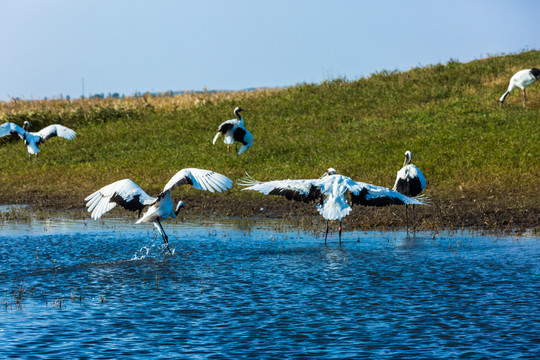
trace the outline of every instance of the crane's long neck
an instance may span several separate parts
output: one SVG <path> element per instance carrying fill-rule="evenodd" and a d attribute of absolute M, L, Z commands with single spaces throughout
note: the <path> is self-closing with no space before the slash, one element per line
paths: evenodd
<path fill-rule="evenodd" d="M 243 119 L 241 115 L 240 116 L 240 111 L 236 111 L 234 112 L 237 117 L 239 121 L 243 123 Z"/>
<path fill-rule="evenodd" d="M 411 156 L 407 155 L 406 154 L 403 166 L 406 166 L 410 164 L 411 162 Z"/>
<path fill-rule="evenodd" d="M 505 99 L 510 93 L 510 91 L 506 91 L 501 97 L 499 100 L 501 104 L 504 103 Z"/>
<path fill-rule="evenodd" d="M 180 209 L 184 207 L 184 203 L 183 201 L 179 201 L 175 210 L 174 211 L 175 218 L 177 216 L 180 211 Z"/>

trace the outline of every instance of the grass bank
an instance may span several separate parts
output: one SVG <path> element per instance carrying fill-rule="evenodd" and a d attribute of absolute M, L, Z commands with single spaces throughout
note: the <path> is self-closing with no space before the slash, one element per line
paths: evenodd
<path fill-rule="evenodd" d="M 30 120 L 34 130 L 51 123 L 61 123 L 74 129 L 78 135 L 75 140 L 53 139 L 43 145 L 39 161 L 30 161 L 22 142 L 16 139 L 0 140 L 0 203 L 28 203 L 38 207 L 79 208 L 84 206 L 84 197 L 102 186 L 121 178 L 131 178 L 150 194 L 157 194 L 175 172 L 185 167 L 209 168 L 235 179 L 247 172 L 259 180 L 319 177 L 329 166 L 356 180 L 391 187 L 406 150 L 412 150 L 413 161 L 424 173 L 428 182 L 427 193 L 434 205 L 418 210 L 419 226 L 427 229 L 468 227 L 498 229 L 539 229 L 540 201 L 540 84 L 529 87 L 527 109 L 521 108 L 521 94 L 517 89 L 507 99 L 503 108 L 499 108 L 498 99 L 506 89 L 510 77 L 518 70 L 540 66 L 540 50 L 516 54 L 492 57 L 467 63 L 452 61 L 402 72 L 384 71 L 357 80 L 337 79 L 319 84 L 304 84 L 281 89 L 266 89 L 247 92 L 192 93 L 175 96 L 150 96 L 116 99 L 101 99 L 24 101 L 16 100 L 0 103 L 0 122 Z M 313 207 L 235 189 L 219 196 L 186 189 L 174 193 L 173 197 L 186 199 L 186 213 L 244 216 L 296 216 L 301 213 L 317 215 Z M 211 141 L 220 122 L 233 117 L 232 109 L 239 105 L 250 111 L 245 114 L 245 125 L 255 136 L 254 146 L 241 156 L 227 156 L 223 142 L 212 147 Z M 357 210 L 346 220 L 349 228 L 380 228 L 404 225 L 402 207 Z"/>

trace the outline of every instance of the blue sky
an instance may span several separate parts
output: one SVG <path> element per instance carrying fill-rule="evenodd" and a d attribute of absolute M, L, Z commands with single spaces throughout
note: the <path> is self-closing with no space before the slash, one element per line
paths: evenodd
<path fill-rule="evenodd" d="M 446 62 L 451 58 L 464 62 L 496 54 L 520 52 L 525 49 L 540 49 L 540 2 L 532 0 L 373 1 L 257 0 L 124 1 L 34 0 L 0 1 L 0 100 L 8 100 L 12 97 L 34 99 L 64 95 L 79 97 L 82 93 L 82 77 L 85 83 L 85 94 L 116 93 L 129 95 L 135 92 L 178 90 L 226 89 L 235 90 L 256 87 L 287 86 L 305 82 L 314 83 L 338 77 L 354 80 L 381 70 L 407 70 L 413 67 Z"/>

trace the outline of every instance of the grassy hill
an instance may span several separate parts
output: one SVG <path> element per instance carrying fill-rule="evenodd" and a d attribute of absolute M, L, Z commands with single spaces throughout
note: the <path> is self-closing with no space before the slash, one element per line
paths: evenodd
<path fill-rule="evenodd" d="M 498 99 L 506 89 L 510 77 L 518 70 L 540 66 L 540 51 L 527 51 L 522 53 L 495 57 L 464 63 L 454 61 L 400 72 L 383 71 L 358 80 L 337 79 L 319 84 L 304 84 L 282 89 L 268 89 L 246 92 L 191 93 L 186 95 L 113 99 L 19 101 L 0 103 L 0 122 L 30 120 L 34 131 L 52 123 L 61 123 L 74 129 L 78 135 L 74 141 L 54 138 L 43 145 L 39 160 L 29 161 L 25 146 L 17 139 L 0 139 L 0 203 L 22 202 L 42 207 L 84 207 L 84 197 L 104 185 L 123 178 L 131 178 L 150 194 L 157 194 L 175 172 L 185 167 L 207 168 L 224 174 L 235 180 L 246 172 L 260 180 L 319 177 L 329 166 L 356 180 L 392 187 L 406 150 L 411 150 L 413 161 L 424 173 L 428 182 L 427 193 L 434 205 L 418 210 L 419 225 L 424 228 L 447 227 L 528 228 L 539 229 L 540 209 L 540 83 L 528 87 L 528 104 L 526 110 L 521 107 L 521 93 L 516 89 L 500 109 Z M 286 216 L 301 213 L 316 214 L 313 207 L 235 189 L 228 194 L 219 196 L 183 189 L 172 196 L 186 198 L 187 212 L 205 214 Z M 255 136 L 253 147 L 239 157 L 226 155 L 226 147 L 221 140 L 213 147 L 211 141 L 220 123 L 233 117 L 232 110 L 237 105 L 249 110 L 244 116 L 246 126 Z M 392 207 L 384 209 L 360 209 L 347 218 L 348 226 L 366 228 L 404 225 L 402 208 Z M 268 210 L 259 213 L 260 206 Z"/>

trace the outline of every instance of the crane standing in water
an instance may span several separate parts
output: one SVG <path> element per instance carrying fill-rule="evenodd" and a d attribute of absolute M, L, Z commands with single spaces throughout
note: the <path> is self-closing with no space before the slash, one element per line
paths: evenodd
<path fill-rule="evenodd" d="M 162 237 L 166 246 L 170 253 L 172 252 L 168 244 L 168 238 L 160 222 L 170 217 L 175 218 L 184 205 L 184 201 L 179 201 L 175 209 L 171 197 L 171 192 L 177 187 L 183 185 L 190 185 L 196 189 L 205 190 L 212 192 L 216 191 L 221 192 L 226 191 L 231 188 L 233 184 L 232 180 L 218 173 L 208 170 L 192 168 L 186 168 L 176 173 L 165 186 L 162 192 L 156 197 L 151 197 L 134 182 L 129 179 L 125 179 L 117 181 L 104 187 L 85 198 L 87 208 L 93 219 L 97 220 L 104 214 L 118 205 L 130 211 L 139 211 L 139 215 L 146 206 L 151 206 L 136 223 L 153 223 L 159 233 Z"/>
<path fill-rule="evenodd" d="M 320 214 L 326 220 L 325 245 L 329 229 L 329 220 L 339 220 L 339 241 L 341 245 L 342 219 L 348 215 L 352 209 L 347 200 L 346 195 L 350 194 L 351 205 L 377 206 L 398 205 L 408 204 L 423 205 L 422 200 L 412 198 L 386 188 L 352 180 L 348 177 L 337 174 L 335 169 L 329 168 L 321 178 L 317 179 L 293 180 L 279 180 L 264 182 L 257 181 L 248 175 L 236 183 L 247 187 L 242 190 L 250 190 L 257 191 L 265 195 L 280 195 L 292 200 L 306 202 L 317 202 L 316 206 Z"/>

